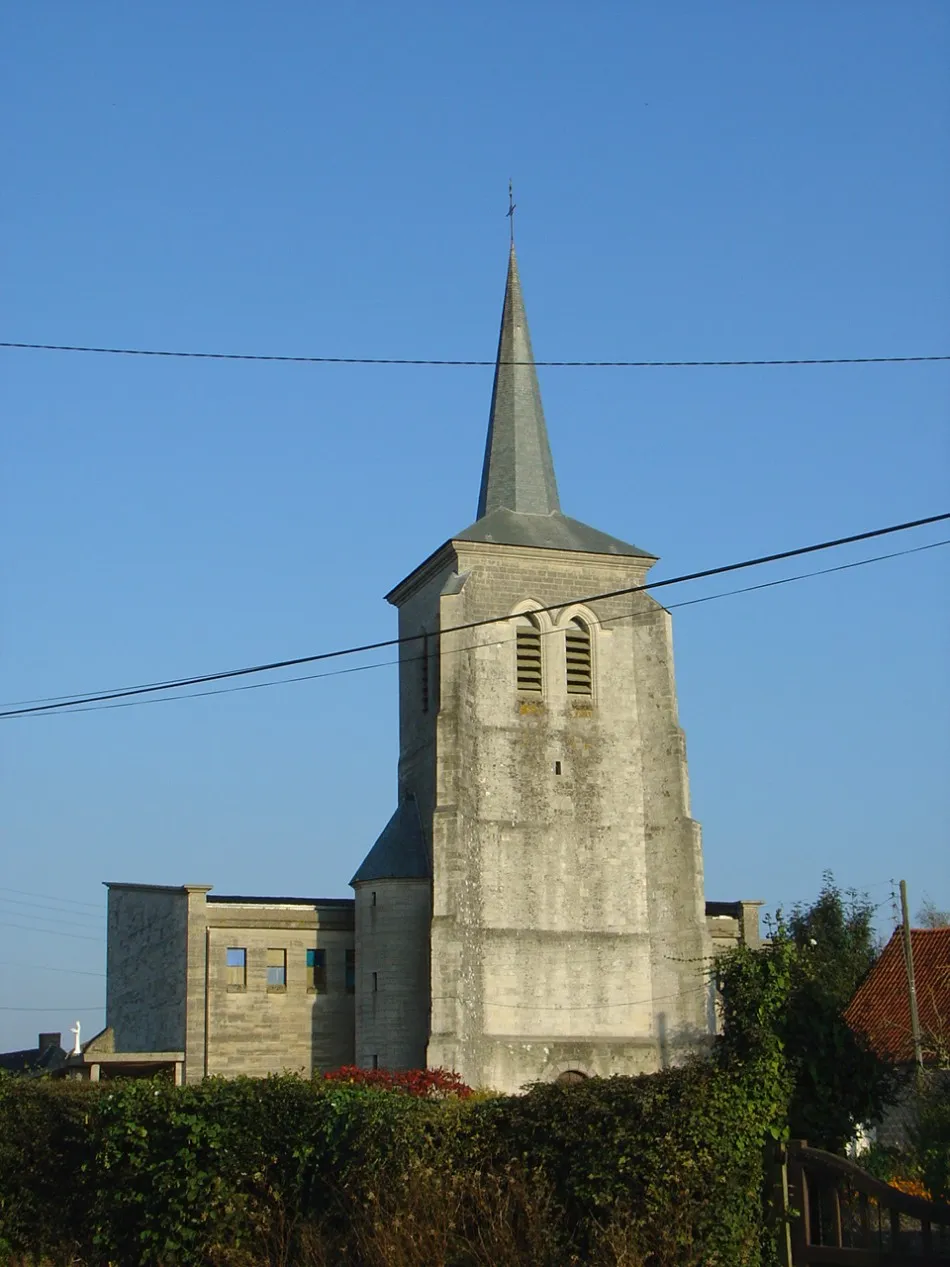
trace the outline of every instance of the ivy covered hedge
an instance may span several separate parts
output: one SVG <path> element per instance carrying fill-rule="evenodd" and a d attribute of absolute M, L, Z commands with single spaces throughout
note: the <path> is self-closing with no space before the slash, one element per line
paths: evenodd
<path fill-rule="evenodd" d="M 373 1264 L 493 1264 L 639 1263 L 738 1267 L 761 1262 L 763 1149 L 782 1118 L 782 1074 L 760 1060 L 735 1070 L 702 1063 L 639 1078 L 592 1079 L 570 1087 L 542 1084 L 517 1097 L 426 1097 L 342 1080 L 309 1082 L 292 1076 L 207 1081 L 181 1089 L 151 1080 L 90 1084 L 0 1079 L 0 1248 L 11 1262 L 19 1256 L 89 1264 Z"/>

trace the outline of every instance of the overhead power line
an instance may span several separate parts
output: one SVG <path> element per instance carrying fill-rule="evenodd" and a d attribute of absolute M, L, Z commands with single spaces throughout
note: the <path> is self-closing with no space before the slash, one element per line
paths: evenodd
<path fill-rule="evenodd" d="M 28 1007 L 19 1007 L 0 1005 L 0 1011 L 11 1012 L 19 1012 L 50 1013 L 54 1011 L 70 1013 L 76 1012 L 105 1011 L 105 1005 L 77 1005 L 73 1003 L 59 1007 L 55 1006 L 39 1007 L 32 1006 Z"/>
<path fill-rule="evenodd" d="M 422 635 L 410 635 L 299 657 L 156 683 L 149 683 L 113 691 L 86 694 L 59 701 L 0 711 L 0 719 L 68 709 L 115 700 L 280 670 L 421 641 Z M 536 610 L 550 612 L 572 604 L 586 604 L 663 588 L 785 560 L 950 520 L 950 512 L 947 512 L 843 537 L 648 583 L 585 596 L 569 598 Z M 440 637 L 505 622 L 515 617 L 510 613 L 449 627 L 438 632 Z"/>
<path fill-rule="evenodd" d="M 0 347 L 13 350 L 31 350 L 144 357 L 288 363 L 397 366 L 494 367 L 496 360 L 377 357 L 355 357 L 213 352 L 36 343 L 1 341 Z M 929 355 L 707 360 L 537 360 L 530 363 L 543 367 L 586 368 L 683 368 L 838 365 L 916 363 L 950 361 L 950 354 Z M 506 361 L 500 363 L 515 365 L 529 362 Z"/>
<path fill-rule="evenodd" d="M 82 975 L 105 979 L 107 974 L 103 973 L 56 966 L 44 965 L 14 961 L 0 961 L 0 966 L 20 968 L 29 971 L 41 970 L 50 971 L 72 975 Z"/>
<path fill-rule="evenodd" d="M 30 891 L 25 891 L 0 885 L 0 893 L 13 893 L 25 897 L 38 897 L 53 902 L 92 908 L 97 911 L 105 910 L 103 903 L 94 903 Z"/>
<path fill-rule="evenodd" d="M 51 924 L 58 928 L 64 927 L 80 929 L 84 931 L 91 931 L 99 922 L 95 916 L 87 916 L 78 912 L 64 912 L 56 909 L 53 914 L 44 914 L 17 908 L 9 910 L 0 907 L 0 917 L 11 916 L 16 919 L 29 920 L 41 931 L 39 925 Z M 79 918 L 61 918 L 67 914 L 81 917 Z M 4 903 L 10 899 L 3 899 Z"/>
<path fill-rule="evenodd" d="M 100 942 L 101 938 L 78 933 L 71 933 L 52 929 L 38 928 L 34 926 L 18 924 L 12 922 L 4 918 L 0 922 L 0 927 L 29 932 L 37 932 L 45 936 L 51 935 L 76 939 Z"/>
<path fill-rule="evenodd" d="M 58 917 L 66 917 L 65 922 L 72 923 L 76 920 L 91 922 L 96 922 L 105 915 L 105 906 L 99 907 L 99 913 L 95 913 L 74 907 L 69 907 L 37 902 L 0 895 L 0 905 L 11 905 L 17 908 L 28 908 L 32 911 L 49 912 Z M 28 912 L 17 909 L 10 913 L 27 917 Z"/>
<path fill-rule="evenodd" d="M 135 698 L 68 709 L 68 715 L 89 712 L 136 707 L 203 698 L 226 694 L 252 691 L 393 667 L 401 664 L 398 658 L 336 670 L 306 674 L 208 690 L 145 698 Z M 666 605 L 666 610 L 675 610 L 716 601 L 726 598 L 777 587 L 808 579 L 837 573 L 950 545 L 949 538 L 921 546 L 858 560 L 828 568 L 820 569 Z M 638 613 L 632 613 L 602 619 L 601 624 L 608 625 L 635 619 Z M 441 654 L 460 654 L 475 649 L 474 643 Z M 404 657 L 403 663 L 423 662 L 425 656 Z M 66 709 L 42 714 L 47 717 L 67 715 Z M 541 630 L 541 636 L 555 635 L 559 630 Z M 44 700 L 21 701 L 21 703 L 40 703 Z M 74 697 L 54 697 L 60 700 L 66 700 Z"/>

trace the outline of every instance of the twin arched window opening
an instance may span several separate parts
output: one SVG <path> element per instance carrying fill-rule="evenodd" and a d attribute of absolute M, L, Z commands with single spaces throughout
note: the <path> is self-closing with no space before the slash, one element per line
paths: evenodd
<path fill-rule="evenodd" d="M 544 694 L 544 660 L 542 650 L 542 632 L 539 624 L 529 613 L 518 617 L 516 629 L 516 679 L 518 691 L 539 696 Z M 565 672 L 567 693 L 572 696 L 593 696 L 591 635 L 589 627 L 579 618 L 574 618 L 565 629 Z"/>

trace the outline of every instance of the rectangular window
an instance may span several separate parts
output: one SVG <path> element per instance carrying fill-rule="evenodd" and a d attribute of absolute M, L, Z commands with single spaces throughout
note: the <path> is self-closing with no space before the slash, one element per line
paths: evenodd
<path fill-rule="evenodd" d="M 326 949 L 307 949 L 306 954 L 306 959 L 308 982 L 308 987 L 318 994 L 323 994 L 327 992 Z"/>
<path fill-rule="evenodd" d="M 286 950 L 282 948 L 269 948 L 267 952 L 267 989 L 278 990 L 286 989 Z"/>
<path fill-rule="evenodd" d="M 356 980 L 356 954 L 355 949 L 347 949 L 345 953 L 345 990 L 347 994 L 355 994 Z"/>
<path fill-rule="evenodd" d="M 373 1054 L 371 1058 L 372 1062 L 372 1069 L 376 1071 L 379 1067 L 378 1062 L 378 1054 Z"/>
<path fill-rule="evenodd" d="M 229 988 L 242 989 L 246 988 L 246 948 L 228 947 L 226 951 L 227 984 Z"/>
<path fill-rule="evenodd" d="M 372 989 L 374 993 L 378 991 L 378 974 L 375 970 L 372 974 Z"/>

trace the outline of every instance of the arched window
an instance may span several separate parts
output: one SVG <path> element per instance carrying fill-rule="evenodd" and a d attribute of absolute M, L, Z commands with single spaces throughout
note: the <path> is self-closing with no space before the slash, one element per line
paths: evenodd
<path fill-rule="evenodd" d="M 539 695 L 543 693 L 543 669 L 541 635 L 540 627 L 529 615 L 519 617 L 516 630 L 516 679 L 518 691 Z"/>
<path fill-rule="evenodd" d="M 567 691 L 568 695 L 592 696 L 592 669 L 591 636 L 588 628 L 580 619 L 576 618 L 566 627 L 566 671 Z"/>
<path fill-rule="evenodd" d="M 572 1086 L 586 1081 L 587 1076 L 584 1072 L 574 1069 L 569 1069 L 561 1072 L 555 1080 L 556 1084 L 563 1086 Z"/>

